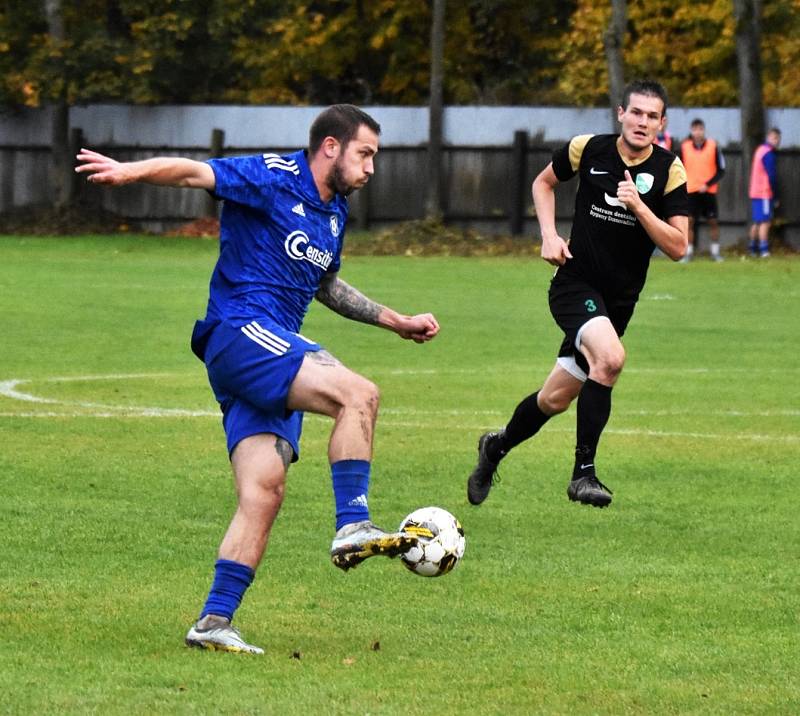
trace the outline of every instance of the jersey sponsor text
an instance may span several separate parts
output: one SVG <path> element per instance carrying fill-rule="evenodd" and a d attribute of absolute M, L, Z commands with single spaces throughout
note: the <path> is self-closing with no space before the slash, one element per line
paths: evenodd
<path fill-rule="evenodd" d="M 333 259 L 331 252 L 327 250 L 323 251 L 310 244 L 310 240 L 307 234 L 299 229 L 289 234 L 285 241 L 285 248 L 289 257 L 296 260 L 305 260 L 325 270 L 328 269 Z"/>

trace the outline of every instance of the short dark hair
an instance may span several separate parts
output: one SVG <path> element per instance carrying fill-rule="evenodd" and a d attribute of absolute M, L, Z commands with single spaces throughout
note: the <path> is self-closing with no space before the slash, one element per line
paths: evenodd
<path fill-rule="evenodd" d="M 623 91 L 622 108 L 627 109 L 632 94 L 639 94 L 658 97 L 662 100 L 663 105 L 662 116 L 666 114 L 668 102 L 668 97 L 666 89 L 658 82 L 651 80 L 643 80 L 641 79 L 630 82 Z"/>
<path fill-rule="evenodd" d="M 344 148 L 355 136 L 360 126 L 365 125 L 375 133 L 380 134 L 381 129 L 379 124 L 368 114 L 354 105 L 348 104 L 337 104 L 329 107 L 317 116 L 311 126 L 309 134 L 309 152 L 311 156 L 315 155 L 325 138 L 331 136 L 338 140 Z"/>
<path fill-rule="evenodd" d="M 768 130 L 767 134 L 774 133 L 780 136 L 782 134 L 780 129 L 776 127 L 772 127 Z"/>
<path fill-rule="evenodd" d="M 691 123 L 691 127 L 701 126 L 705 128 L 705 124 L 703 120 L 699 118 L 694 118 Z"/>

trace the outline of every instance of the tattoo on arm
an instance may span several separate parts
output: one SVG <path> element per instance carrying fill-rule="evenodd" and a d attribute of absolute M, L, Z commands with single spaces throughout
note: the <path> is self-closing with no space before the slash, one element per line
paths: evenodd
<path fill-rule="evenodd" d="M 345 282 L 338 278 L 338 274 L 333 274 L 323 278 L 316 295 L 318 300 L 333 311 L 347 318 L 366 323 L 376 325 L 383 306 L 373 301 Z"/>

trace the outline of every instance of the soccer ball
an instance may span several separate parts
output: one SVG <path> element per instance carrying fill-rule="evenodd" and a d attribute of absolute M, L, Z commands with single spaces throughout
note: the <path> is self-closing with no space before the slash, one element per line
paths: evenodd
<path fill-rule="evenodd" d="M 432 577 L 440 576 L 453 570 L 463 556 L 465 549 L 465 541 L 464 530 L 456 517 L 442 508 L 432 506 L 418 509 L 407 516 L 400 524 L 399 531 L 417 536 L 419 540 L 417 545 L 401 555 L 401 560 L 408 569 L 421 576 Z"/>

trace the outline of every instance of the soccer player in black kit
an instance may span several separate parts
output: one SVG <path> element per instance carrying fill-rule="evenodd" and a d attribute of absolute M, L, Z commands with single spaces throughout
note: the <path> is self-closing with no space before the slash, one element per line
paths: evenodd
<path fill-rule="evenodd" d="M 575 465 L 567 493 L 570 500 L 602 508 L 611 503 L 611 491 L 598 479 L 595 469 L 595 455 L 599 440 L 610 414 L 612 389 L 624 365 L 625 352 L 621 339 L 645 282 L 650 258 L 656 247 L 675 262 L 686 254 L 688 241 L 688 212 L 685 170 L 679 159 L 653 142 L 666 121 L 667 93 L 660 83 L 640 80 L 627 85 L 617 113 L 621 134 L 579 135 L 553 153 L 552 161 L 533 181 L 532 192 L 542 236 L 542 259 L 557 267 L 549 288 L 549 307 L 564 336 L 555 365 L 540 390 L 520 401 L 505 429 L 483 434 L 478 440 L 478 463 L 468 480 L 468 501 L 477 506 L 487 498 L 500 461 L 514 447 L 536 434 L 549 418 L 566 410 L 577 397 L 577 419 Z M 579 181 L 570 241 L 558 236 L 555 223 L 555 186 L 578 175 Z"/>

